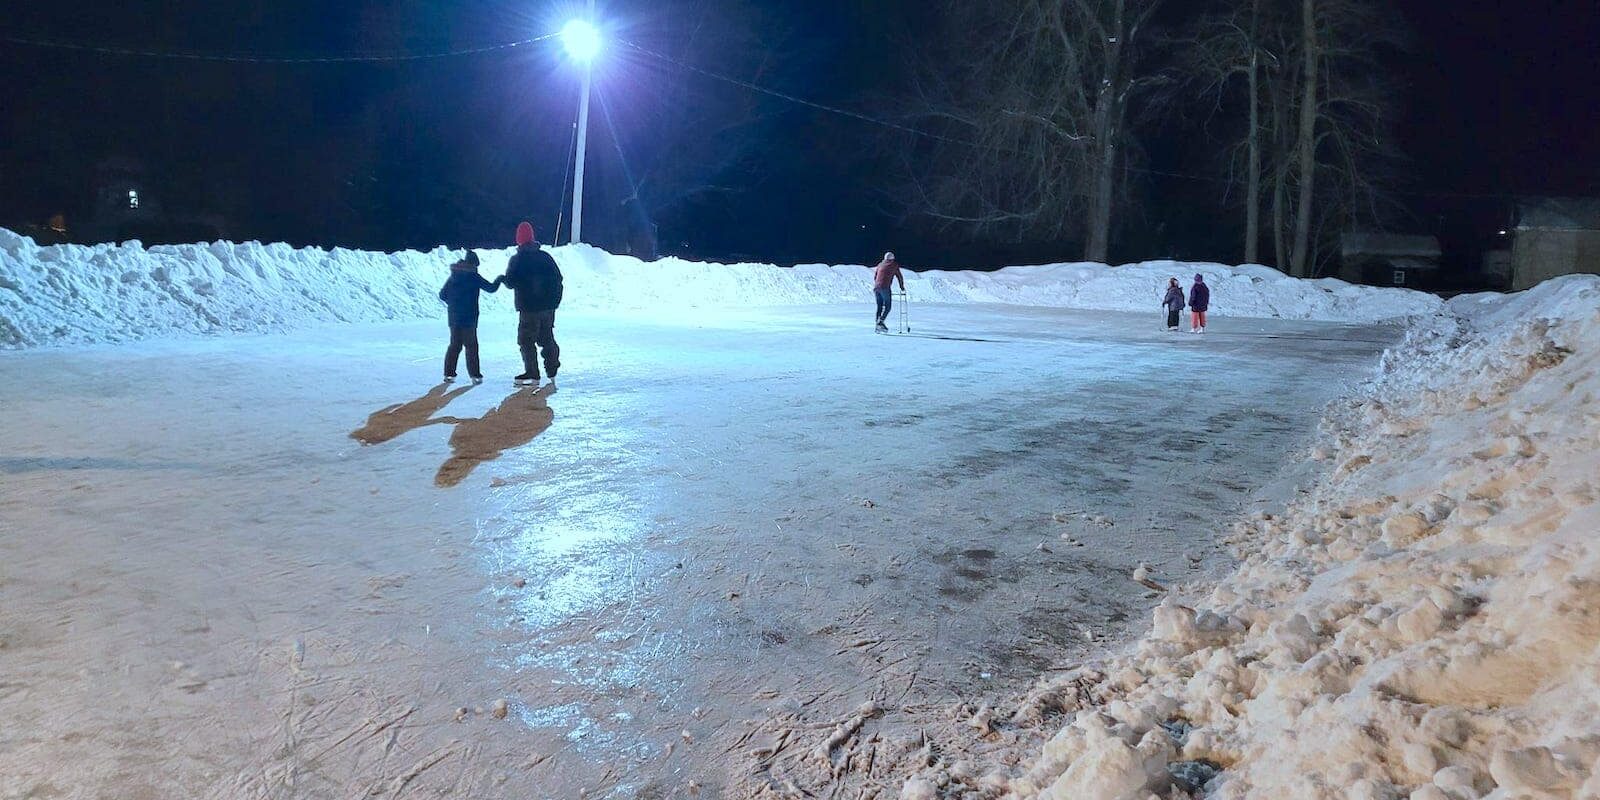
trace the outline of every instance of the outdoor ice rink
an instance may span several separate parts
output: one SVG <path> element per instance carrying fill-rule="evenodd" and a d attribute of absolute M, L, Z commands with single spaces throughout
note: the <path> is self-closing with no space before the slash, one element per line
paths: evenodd
<path fill-rule="evenodd" d="M 1205 337 L 1161 332 L 1156 310 L 1140 315 L 986 306 L 917 306 L 911 336 L 873 336 L 868 305 L 652 318 L 561 313 L 557 323 L 565 363 L 557 392 L 517 390 L 511 317 L 484 315 L 485 385 L 438 388 L 444 323 L 328 327 L 306 332 L 0 354 L 0 798 L 580 797 L 740 797 L 755 785 L 818 786 L 830 768 L 822 757 L 762 753 L 767 719 L 828 728 L 874 700 L 873 731 L 922 726 L 951 704 L 1025 691 L 1032 679 L 1145 628 L 1154 599 L 1128 576 L 1143 561 L 1165 583 L 1217 576 L 1228 562 L 1217 537 L 1243 508 L 1272 501 L 1276 479 L 1296 465 L 1324 403 L 1370 372 L 1394 328 L 1214 318 Z"/>

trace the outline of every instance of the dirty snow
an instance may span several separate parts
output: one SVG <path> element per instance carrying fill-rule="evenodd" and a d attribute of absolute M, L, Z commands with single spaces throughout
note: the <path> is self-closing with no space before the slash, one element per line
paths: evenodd
<path fill-rule="evenodd" d="M 169 335 L 291 331 L 323 323 L 419 320 L 441 316 L 435 293 L 460 251 L 382 253 L 228 242 L 146 248 L 138 244 L 39 247 L 30 239 L 0 228 L 0 347 L 117 342 Z M 914 302 L 995 303 L 1083 309 L 1157 312 L 1167 278 L 1178 277 L 1186 287 L 1198 271 L 1213 287 L 1213 318 L 1233 316 L 1345 322 L 1372 322 L 1438 311 L 1438 299 L 1418 292 L 1357 286 L 1333 279 L 1298 281 L 1266 267 L 1160 261 L 1117 267 L 1080 263 L 1006 268 L 995 272 L 906 272 Z M 553 248 L 568 285 L 566 309 L 580 311 L 759 307 L 860 301 L 871 285 L 867 266 L 807 265 L 785 268 L 759 264 L 710 265 L 670 258 L 648 263 L 581 245 Z M 485 276 L 501 274 L 511 250 L 480 251 Z M 510 313 L 510 296 L 505 292 L 483 298 L 485 313 Z"/>
<path fill-rule="evenodd" d="M 1549 282 L 1521 295 L 1472 295 L 1450 301 L 1447 314 L 1418 324 L 1384 360 L 1382 376 L 1330 410 L 1313 457 L 1329 472 L 1281 514 L 1259 514 L 1235 526 L 1229 537 L 1243 563 L 1219 584 L 1155 608 L 1151 634 L 1123 652 L 1048 680 L 1006 711 L 1010 723 L 990 736 L 989 769 L 953 768 L 954 757 L 920 766 L 908 780 L 943 791 L 937 796 L 1129 800 L 1184 791 L 1219 798 L 1594 798 L 1600 791 L 1600 411 L 1600 278 L 1576 276 Z M 1201 787 L 1175 787 L 1179 776 L 1199 776 Z M 1022 761 L 1037 733 L 1051 738 Z"/>

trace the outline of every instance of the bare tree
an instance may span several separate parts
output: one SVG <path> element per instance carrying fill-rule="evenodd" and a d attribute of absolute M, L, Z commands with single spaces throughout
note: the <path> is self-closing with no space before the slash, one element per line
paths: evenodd
<path fill-rule="evenodd" d="M 982 4 L 946 0 L 936 7 L 943 25 L 936 41 L 919 48 L 924 62 L 915 72 L 916 100 L 908 115 L 922 127 L 939 133 L 920 147 L 903 147 L 908 186 L 902 199 L 911 213 L 980 234 L 1010 233 L 1013 237 L 1056 238 L 1076 233 L 1084 236 L 1086 261 L 1106 261 L 1128 150 L 1134 143 L 1128 124 L 1130 98 L 1156 77 L 1140 72 L 1140 46 L 1159 0 L 1003 0 Z"/>
<path fill-rule="evenodd" d="M 1230 183 L 1237 181 L 1237 162 L 1241 156 L 1245 163 L 1243 184 L 1246 222 L 1243 238 L 1244 262 L 1259 263 L 1260 223 L 1264 134 L 1269 130 L 1262 120 L 1263 90 L 1263 64 L 1272 62 L 1274 56 L 1267 48 L 1264 37 L 1263 0 L 1249 0 L 1237 7 L 1200 16 L 1189 31 L 1169 40 L 1170 48 L 1177 52 L 1177 69 L 1184 79 L 1175 85 L 1180 91 L 1198 87 L 1201 98 L 1212 98 L 1207 121 L 1222 112 L 1225 101 L 1232 101 L 1242 79 L 1244 86 L 1243 98 L 1247 120 L 1244 129 L 1228 146 Z"/>
<path fill-rule="evenodd" d="M 1395 207 L 1388 191 L 1394 167 L 1401 159 L 1391 125 L 1395 117 L 1396 93 L 1382 59 L 1387 51 L 1402 47 L 1406 40 L 1402 23 L 1392 9 L 1377 0 L 1301 0 L 1299 99 L 1299 120 L 1295 161 L 1298 192 L 1289 265 L 1291 274 L 1310 278 L 1327 259 L 1319 256 L 1319 240 L 1325 243 L 1353 225 L 1379 223 Z"/>
<path fill-rule="evenodd" d="M 1245 261 L 1258 260 L 1262 191 L 1270 185 L 1273 262 L 1300 277 L 1315 274 L 1326 242 L 1351 225 L 1375 222 L 1385 216 L 1389 207 L 1385 189 L 1399 155 L 1390 128 L 1395 94 L 1385 77 L 1384 52 L 1404 42 L 1398 20 L 1375 0 L 1229 0 L 1223 12 L 1204 16 L 1174 46 L 1184 51 L 1180 67 L 1213 103 L 1212 112 L 1243 116 L 1246 122 L 1234 125 L 1231 147 L 1242 150 L 1245 161 Z"/>

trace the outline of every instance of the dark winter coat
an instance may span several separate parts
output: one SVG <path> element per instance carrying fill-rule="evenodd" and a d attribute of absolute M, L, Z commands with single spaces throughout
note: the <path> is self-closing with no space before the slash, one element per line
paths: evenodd
<path fill-rule="evenodd" d="M 1184 294 L 1180 286 L 1169 286 L 1164 300 L 1162 306 L 1170 310 L 1177 311 L 1181 310 L 1185 307 Z"/>
<path fill-rule="evenodd" d="M 479 316 L 479 291 L 492 293 L 498 290 L 500 283 L 487 281 L 477 271 L 461 265 L 453 266 L 451 274 L 439 292 L 439 299 L 447 304 L 449 328 L 476 328 Z"/>
<path fill-rule="evenodd" d="M 1202 282 L 1196 282 L 1191 288 L 1189 298 L 1189 306 L 1193 311 L 1202 312 L 1207 312 L 1209 305 L 1209 297 L 1210 295 L 1208 286 Z"/>
<path fill-rule="evenodd" d="M 520 312 L 541 311 L 552 311 L 559 307 L 563 294 L 563 279 L 555 260 L 535 243 L 519 247 L 517 253 L 512 256 L 503 279 L 504 284 L 514 290 L 516 310 Z"/>

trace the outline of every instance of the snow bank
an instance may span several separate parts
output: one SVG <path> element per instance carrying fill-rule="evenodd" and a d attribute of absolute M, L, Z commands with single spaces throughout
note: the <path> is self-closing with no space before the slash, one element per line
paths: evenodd
<path fill-rule="evenodd" d="M 228 242 L 143 248 L 140 244 L 40 247 L 28 238 L 0 228 L 0 347 L 125 341 L 162 335 L 291 330 L 321 323 L 443 318 L 435 295 L 460 251 L 381 253 Z M 1115 268 L 1091 263 L 1012 267 L 993 272 L 935 272 L 907 274 L 912 299 L 923 302 L 997 303 L 1107 310 L 1154 311 L 1167 278 L 1204 273 L 1212 286 L 1214 315 L 1368 322 L 1438 311 L 1439 299 L 1417 292 L 1356 286 L 1335 280 L 1301 281 L 1261 266 L 1151 262 Z M 553 249 L 567 279 L 565 308 L 583 310 L 730 308 L 862 301 L 869 284 L 868 267 L 812 265 L 784 268 L 759 264 L 705 264 L 670 258 L 648 263 L 581 245 Z M 500 275 L 511 251 L 480 251 L 484 275 Z M 510 313 L 508 292 L 486 298 L 485 313 Z"/>
<path fill-rule="evenodd" d="M 1152 632 L 1129 651 L 1041 684 L 1008 715 L 1016 742 L 1028 728 L 1059 729 L 1039 752 L 972 785 L 937 764 L 912 777 L 945 787 L 945 796 L 1138 799 L 1187 791 L 1214 798 L 1600 798 L 1600 340 L 1600 277 L 1570 275 L 1515 296 L 1481 295 L 1453 299 L 1446 314 L 1418 323 L 1404 344 L 1385 355 L 1381 376 L 1330 411 L 1312 457 L 1326 461 L 1330 474 L 1279 517 L 1264 514 L 1239 524 L 1230 540 L 1243 558 L 1238 570 L 1189 606 L 1170 599 L 1155 610 Z"/>

